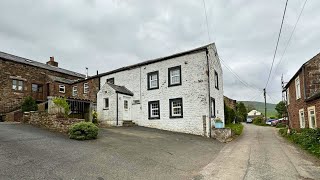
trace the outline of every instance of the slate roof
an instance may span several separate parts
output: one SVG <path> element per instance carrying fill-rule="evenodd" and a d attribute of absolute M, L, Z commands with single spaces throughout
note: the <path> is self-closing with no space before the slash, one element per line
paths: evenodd
<path fill-rule="evenodd" d="M 107 84 L 109 85 L 118 93 L 124 94 L 127 95 L 133 96 L 134 94 L 124 86 L 120 86 L 109 83 Z"/>
<path fill-rule="evenodd" d="M 73 80 L 60 77 L 49 75 L 48 76 L 49 78 L 54 81 L 63 83 L 68 84 L 72 84 L 78 81 L 79 80 Z"/>
<path fill-rule="evenodd" d="M 71 71 L 57 67 L 49 65 L 32 60 L 17 56 L 3 52 L 0 51 L 0 58 L 5 59 L 3 60 L 8 60 L 23 64 L 24 64 L 37 67 L 44 69 L 61 73 L 69 75 L 76 77 L 83 78 L 85 78 L 85 75 Z"/>

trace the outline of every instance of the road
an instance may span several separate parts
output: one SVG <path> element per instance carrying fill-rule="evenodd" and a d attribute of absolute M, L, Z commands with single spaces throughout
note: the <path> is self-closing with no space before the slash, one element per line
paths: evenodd
<path fill-rule="evenodd" d="M 250 124 L 245 124 L 244 131 L 242 135 L 237 140 L 227 144 L 220 152 L 214 161 L 213 161 L 205 167 L 195 179 L 224 179 L 228 180 L 237 179 L 255 180 L 260 179 L 267 179 L 265 180 L 273 179 L 277 180 L 282 179 L 320 179 L 320 171 L 319 160 L 307 154 L 296 146 L 291 144 L 277 134 L 277 129 L 270 127 L 263 127 Z"/>
<path fill-rule="evenodd" d="M 12 124 L 0 123 L 0 180 L 15 179 L 56 179 L 77 180 L 82 179 L 86 180 L 133 179 L 190 179 L 196 175 L 201 169 L 215 159 L 216 155 L 226 145 L 217 141 L 199 136 L 190 135 L 139 127 L 121 128 L 110 128 L 100 130 L 98 139 L 90 141 L 79 141 L 71 140 L 67 137 L 58 133 L 50 132 L 46 130 L 23 124 Z"/>

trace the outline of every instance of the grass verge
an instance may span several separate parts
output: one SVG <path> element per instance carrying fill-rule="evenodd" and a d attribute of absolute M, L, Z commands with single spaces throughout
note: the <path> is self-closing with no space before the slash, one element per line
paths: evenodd
<path fill-rule="evenodd" d="M 226 124 L 226 128 L 230 128 L 236 135 L 241 135 L 241 134 L 243 130 L 243 125 L 241 124 Z"/>
<path fill-rule="evenodd" d="M 302 129 L 301 132 L 297 132 L 296 130 L 291 130 L 291 132 L 289 133 L 287 133 L 288 128 L 283 128 L 279 130 L 279 134 L 287 139 L 292 142 L 299 145 L 302 148 L 306 150 L 310 153 L 314 155 L 319 158 L 320 158 L 320 129 Z"/>

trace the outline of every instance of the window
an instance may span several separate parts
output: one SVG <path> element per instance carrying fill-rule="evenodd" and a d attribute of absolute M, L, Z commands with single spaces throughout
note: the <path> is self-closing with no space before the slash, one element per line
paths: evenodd
<path fill-rule="evenodd" d="M 107 83 L 114 84 L 114 78 L 109 78 L 108 80 L 107 78 Z"/>
<path fill-rule="evenodd" d="M 65 85 L 59 85 L 59 92 L 61 93 L 65 93 Z"/>
<path fill-rule="evenodd" d="M 127 110 L 128 110 L 128 101 L 126 100 L 124 100 L 124 109 Z"/>
<path fill-rule="evenodd" d="M 215 118 L 216 115 L 215 110 L 215 99 L 211 97 L 211 108 L 210 106 L 211 110 L 211 117 L 214 118 Z"/>
<path fill-rule="evenodd" d="M 182 98 L 177 98 L 175 99 L 171 99 L 169 100 L 170 114 L 170 118 L 182 118 L 183 116 L 183 111 Z"/>
<path fill-rule="evenodd" d="M 12 89 L 14 90 L 23 91 L 23 81 L 21 80 L 12 80 Z"/>
<path fill-rule="evenodd" d="M 177 66 L 175 67 L 169 68 L 168 71 L 168 78 L 169 76 L 168 82 L 169 82 L 168 86 L 172 86 L 181 85 L 181 66 Z"/>
<path fill-rule="evenodd" d="M 154 71 L 156 72 L 152 72 L 148 73 L 147 78 L 148 76 L 148 90 L 154 89 L 158 89 L 159 88 L 159 84 L 158 75 L 159 74 L 158 71 Z"/>
<path fill-rule="evenodd" d="M 290 102 L 290 96 L 289 87 L 287 90 L 287 103 L 289 106 Z"/>
<path fill-rule="evenodd" d="M 301 97 L 300 84 L 300 80 L 298 76 L 295 80 L 296 94 L 296 99 L 300 99 Z"/>
<path fill-rule="evenodd" d="M 149 119 L 160 119 L 160 106 L 159 101 L 152 101 L 148 102 L 148 110 L 149 114 L 147 115 L 149 115 Z"/>
<path fill-rule="evenodd" d="M 83 91 L 85 95 L 86 94 L 89 92 L 89 84 L 88 83 L 84 83 L 83 89 L 84 87 Z"/>
<path fill-rule="evenodd" d="M 106 98 L 104 100 L 105 109 L 109 109 L 109 100 L 110 99 Z"/>
<path fill-rule="evenodd" d="M 305 120 L 304 113 L 304 109 L 300 109 L 299 112 L 300 127 L 301 128 L 305 128 Z"/>
<path fill-rule="evenodd" d="M 219 89 L 219 79 L 218 74 L 215 70 L 215 77 L 214 75 L 215 83 L 215 88 L 218 89 Z"/>
<path fill-rule="evenodd" d="M 78 95 L 77 86 L 73 86 L 73 91 L 72 95 L 75 96 L 77 96 Z"/>
<path fill-rule="evenodd" d="M 43 88 L 42 85 L 34 84 L 32 84 L 32 89 L 31 87 L 32 91 L 32 92 L 36 92 L 41 93 L 43 92 Z"/>
<path fill-rule="evenodd" d="M 310 107 L 308 109 L 309 123 L 309 128 L 315 128 L 317 127 L 316 122 L 316 121 L 315 106 Z"/>

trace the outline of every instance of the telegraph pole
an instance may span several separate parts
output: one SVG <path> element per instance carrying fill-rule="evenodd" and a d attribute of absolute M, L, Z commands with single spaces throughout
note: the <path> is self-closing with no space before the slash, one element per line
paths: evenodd
<path fill-rule="evenodd" d="M 265 123 L 267 120 L 267 112 L 266 99 L 266 88 L 262 89 L 264 90 L 264 94 L 265 106 Z"/>

